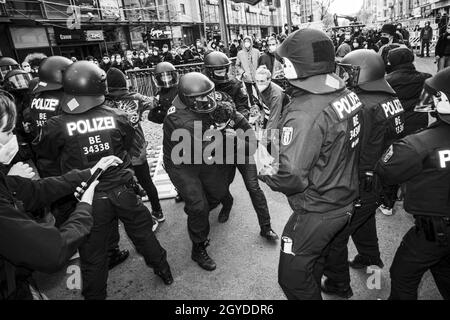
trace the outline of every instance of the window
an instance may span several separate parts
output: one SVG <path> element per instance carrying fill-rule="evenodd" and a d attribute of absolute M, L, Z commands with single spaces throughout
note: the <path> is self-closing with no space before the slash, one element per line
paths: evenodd
<path fill-rule="evenodd" d="M 182 15 L 186 15 L 185 5 L 184 4 L 180 4 L 180 10 Z"/>

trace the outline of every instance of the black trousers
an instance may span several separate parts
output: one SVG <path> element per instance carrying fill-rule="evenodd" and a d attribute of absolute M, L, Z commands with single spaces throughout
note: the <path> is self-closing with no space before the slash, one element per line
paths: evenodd
<path fill-rule="evenodd" d="M 375 216 L 378 205 L 376 201 L 362 203 L 361 207 L 355 208 L 354 213 L 349 224 L 340 232 L 336 236 L 331 243 L 328 250 L 329 250 L 324 269 L 324 275 L 332 281 L 336 283 L 340 283 L 344 285 L 350 285 L 350 276 L 348 260 L 348 243 L 351 236 L 359 254 L 368 258 L 375 260 L 380 259 L 380 254 L 376 226 L 376 220 Z"/>
<path fill-rule="evenodd" d="M 244 183 L 249 194 L 254 208 L 256 212 L 259 224 L 261 228 L 266 227 L 271 227 L 271 220 L 268 207 L 266 198 L 264 194 L 259 185 L 259 182 L 257 176 L 257 168 L 255 164 L 241 164 L 237 165 L 226 165 L 228 173 L 228 186 L 234 181 L 236 171 L 236 167 L 238 169 L 242 176 Z M 222 204 L 228 204 L 232 198 L 231 194 L 228 187 L 228 192 L 224 199 L 222 200 Z"/>
<path fill-rule="evenodd" d="M 253 105 L 255 104 L 255 101 L 253 92 L 253 88 L 254 84 L 252 83 L 245 82 L 244 81 L 247 92 L 247 94 L 249 98 L 250 104 Z"/>
<path fill-rule="evenodd" d="M 429 56 L 430 46 L 430 41 L 428 40 L 422 40 L 421 51 L 421 56 L 424 56 L 424 50 L 426 47 L 427 56 Z"/>
<path fill-rule="evenodd" d="M 79 248 L 83 286 L 82 294 L 85 299 L 105 299 L 107 295 L 108 261 L 107 253 L 110 245 L 112 228 L 117 224 L 117 217 L 123 222 L 126 232 L 136 248 L 137 252 L 143 256 L 147 265 L 155 269 L 159 269 L 166 260 L 166 252 L 162 247 L 152 231 L 153 222 L 149 211 L 135 193 L 133 189 L 125 186 L 122 186 L 107 192 L 96 192 L 93 203 L 93 210 L 94 224 L 90 234 L 86 242 Z"/>
<path fill-rule="evenodd" d="M 447 226 L 445 232 L 447 236 L 447 246 L 440 246 L 437 242 L 433 242 L 426 240 L 424 232 L 420 228 L 412 227 L 405 235 L 396 253 L 390 270 L 391 286 L 390 300 L 417 300 L 417 291 L 423 275 L 426 271 L 430 270 L 436 283 L 437 287 L 444 299 L 450 300 L 450 226 Z"/>
<path fill-rule="evenodd" d="M 135 175 L 139 183 L 146 192 L 148 196 L 153 211 L 160 211 L 161 207 L 157 190 L 151 178 L 150 169 L 148 164 L 145 160 L 145 163 L 141 165 L 137 165 L 133 166 L 134 172 L 135 170 Z"/>
<path fill-rule="evenodd" d="M 165 162 L 165 168 L 172 182 L 185 202 L 185 212 L 188 216 L 187 223 L 188 231 L 190 238 L 193 243 L 204 243 L 208 238 L 210 229 L 209 218 L 209 211 L 219 205 L 227 190 L 227 183 L 225 166 L 221 165 L 187 165 L 175 166 Z"/>
<path fill-rule="evenodd" d="M 349 221 L 352 212 L 345 210 L 335 213 L 325 213 L 321 214 L 302 212 L 293 213 L 285 227 L 283 233 L 283 237 L 289 237 L 292 241 L 292 255 L 281 251 L 278 272 L 278 281 L 287 298 L 291 300 L 322 300 L 320 285 L 328 246 L 337 233 L 342 230 Z"/>

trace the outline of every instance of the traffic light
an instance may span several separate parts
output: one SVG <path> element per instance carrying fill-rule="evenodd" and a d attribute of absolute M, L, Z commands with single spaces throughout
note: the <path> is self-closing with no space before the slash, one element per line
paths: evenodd
<path fill-rule="evenodd" d="M 141 33 L 142 38 L 144 43 L 147 43 L 148 41 L 148 33 Z"/>

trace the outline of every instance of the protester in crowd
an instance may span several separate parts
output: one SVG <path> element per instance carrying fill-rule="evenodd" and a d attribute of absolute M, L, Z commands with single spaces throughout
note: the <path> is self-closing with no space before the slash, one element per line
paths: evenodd
<path fill-rule="evenodd" d="M 126 71 L 125 67 L 124 62 L 121 55 L 120 54 L 116 54 L 115 56 L 115 60 L 112 64 L 111 67 L 114 67 L 124 72 Z"/>
<path fill-rule="evenodd" d="M 128 50 L 127 50 L 125 54 L 126 59 L 124 61 L 123 68 L 123 72 L 130 70 L 131 70 L 135 69 L 136 65 L 135 64 L 135 58 L 134 60 L 132 51 Z"/>
<path fill-rule="evenodd" d="M 435 58 L 437 62 L 438 66 L 438 71 L 440 71 L 449 66 L 450 66 L 450 25 L 448 25 L 446 30 L 438 39 L 435 51 Z"/>
<path fill-rule="evenodd" d="M 256 70 L 258 66 L 258 60 L 260 56 L 260 51 L 252 47 L 253 43 L 251 36 L 246 36 L 243 42 L 245 47 L 240 51 L 238 53 L 236 63 L 236 68 L 238 73 L 244 82 L 246 87 L 251 105 L 255 104 L 252 92 L 255 81 Z"/>
<path fill-rule="evenodd" d="M 352 51 L 351 43 L 352 43 L 351 39 L 351 35 L 348 33 L 346 33 L 345 36 L 344 40 L 341 45 L 340 45 L 336 51 L 336 56 L 338 60 L 342 59 L 343 58 L 349 53 Z"/>
<path fill-rule="evenodd" d="M 276 58 L 275 54 L 278 46 L 277 42 L 275 38 L 271 37 L 268 41 L 268 48 L 266 53 L 262 54 L 258 60 L 258 67 L 263 66 L 265 66 L 271 73 L 273 78 L 277 78 L 282 76 L 283 74 L 283 67 L 281 63 Z"/>
<path fill-rule="evenodd" d="M 152 68 L 156 66 L 157 64 L 161 62 L 161 57 L 159 53 L 159 51 L 157 47 L 153 47 L 152 53 L 149 57 L 147 61 L 149 67 Z"/>
<path fill-rule="evenodd" d="M 23 70 L 29 73 L 31 73 L 32 70 L 31 69 L 30 65 L 27 61 L 23 61 L 21 65 Z"/>
<path fill-rule="evenodd" d="M 381 45 L 379 53 L 382 57 L 386 67 L 386 71 L 389 72 L 390 67 L 387 62 L 387 58 L 389 51 L 395 48 L 402 47 L 406 47 L 400 38 L 400 36 L 397 32 L 396 26 L 392 24 L 384 24 L 381 30 L 381 35 L 380 39 Z"/>
<path fill-rule="evenodd" d="M 135 66 L 141 69 L 144 69 L 148 67 L 147 59 L 145 57 L 145 53 L 142 49 L 139 53 L 137 60 L 135 62 Z"/>
<path fill-rule="evenodd" d="M 430 45 L 431 40 L 432 42 L 433 36 L 433 30 L 430 26 L 430 22 L 426 22 L 424 28 L 420 31 L 421 49 L 421 57 L 424 57 L 424 49 L 426 49 L 426 53 L 427 57 L 429 57 Z"/>
<path fill-rule="evenodd" d="M 162 50 L 161 62 L 162 61 L 167 62 L 171 62 L 173 61 L 173 57 L 171 52 L 169 50 L 169 46 L 166 44 L 164 44 Z"/>
<path fill-rule="evenodd" d="M 102 60 L 102 61 L 99 66 L 106 72 L 108 71 L 111 66 L 111 60 L 108 54 L 104 54 Z"/>
<path fill-rule="evenodd" d="M 283 107 L 288 104 L 289 98 L 282 88 L 276 84 L 272 82 L 272 75 L 270 71 L 264 66 L 260 66 L 256 72 L 256 85 L 260 94 L 260 97 L 265 108 L 264 108 L 266 124 L 265 127 L 268 130 L 278 129 L 282 111 Z"/>
<path fill-rule="evenodd" d="M 232 58 L 237 57 L 237 56 L 239 49 L 239 41 L 236 39 L 235 38 L 230 46 L 229 53 L 230 51 L 230 58 Z"/>
<path fill-rule="evenodd" d="M 405 136 L 413 133 L 428 126 L 428 114 L 424 113 L 415 112 L 414 109 L 419 102 L 421 93 L 426 79 L 431 78 L 430 74 L 417 71 L 414 63 L 414 54 L 409 48 L 398 48 L 390 51 L 388 55 L 388 61 L 391 67 L 391 71 L 386 77 L 386 79 L 391 86 L 396 92 L 405 112 Z"/>

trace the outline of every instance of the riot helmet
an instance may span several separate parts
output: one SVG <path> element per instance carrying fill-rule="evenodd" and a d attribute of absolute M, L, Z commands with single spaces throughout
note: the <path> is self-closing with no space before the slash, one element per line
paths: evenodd
<path fill-rule="evenodd" d="M 178 87 L 178 94 L 181 101 L 192 111 L 198 113 L 208 113 L 214 111 L 217 105 L 215 97 L 215 85 L 208 77 L 201 73 L 195 72 L 185 74 L 181 78 Z"/>
<path fill-rule="evenodd" d="M 20 69 L 20 67 L 16 60 L 12 59 L 14 58 L 6 57 L 1 57 L 0 60 L 0 70 L 1 76 L 0 80 L 3 81 L 7 73 L 12 70 Z"/>
<path fill-rule="evenodd" d="M 62 88 L 63 74 L 68 67 L 73 63 L 70 59 L 60 56 L 52 56 L 43 60 L 40 64 L 38 74 L 40 80 L 34 92 L 37 93 L 46 91 L 50 91 L 57 90 Z"/>
<path fill-rule="evenodd" d="M 171 88 L 179 84 L 179 74 L 174 65 L 168 62 L 161 62 L 156 65 L 153 77 L 155 83 L 157 87 L 162 88 Z"/>
<path fill-rule="evenodd" d="M 365 91 L 376 92 L 384 92 L 390 94 L 395 94 L 395 92 L 386 80 L 385 77 L 385 65 L 381 56 L 372 50 L 364 49 L 360 49 L 352 52 L 346 55 L 338 65 L 345 69 L 349 70 L 348 74 L 351 79 L 352 84 L 349 86 L 356 86 Z M 354 69 L 350 72 L 349 68 Z M 354 70 L 358 70 L 357 74 Z"/>
<path fill-rule="evenodd" d="M 87 61 L 78 61 L 69 66 L 63 74 L 63 87 L 65 96 L 62 102 L 62 110 L 67 113 L 76 114 L 83 113 L 91 109 L 104 103 L 105 99 L 105 94 L 107 93 L 106 74 L 101 68 L 94 64 Z"/>
<path fill-rule="evenodd" d="M 335 51 L 333 43 L 329 37 L 323 31 L 307 28 L 291 33 L 276 51 L 284 68 L 284 74 L 289 83 L 293 86 L 314 94 L 319 94 L 330 93 L 342 90 L 345 86 L 344 81 L 335 74 Z"/>
<path fill-rule="evenodd" d="M 32 76 L 27 72 L 23 70 L 19 69 L 9 71 L 5 76 L 4 79 L 4 87 L 7 91 L 14 92 L 25 90 L 28 90 L 31 79 L 32 81 Z"/>
<path fill-rule="evenodd" d="M 225 83 L 229 81 L 228 75 L 231 62 L 227 56 L 223 53 L 219 51 L 213 51 L 207 55 L 204 59 L 204 64 L 207 76 L 211 79 L 216 83 Z"/>

